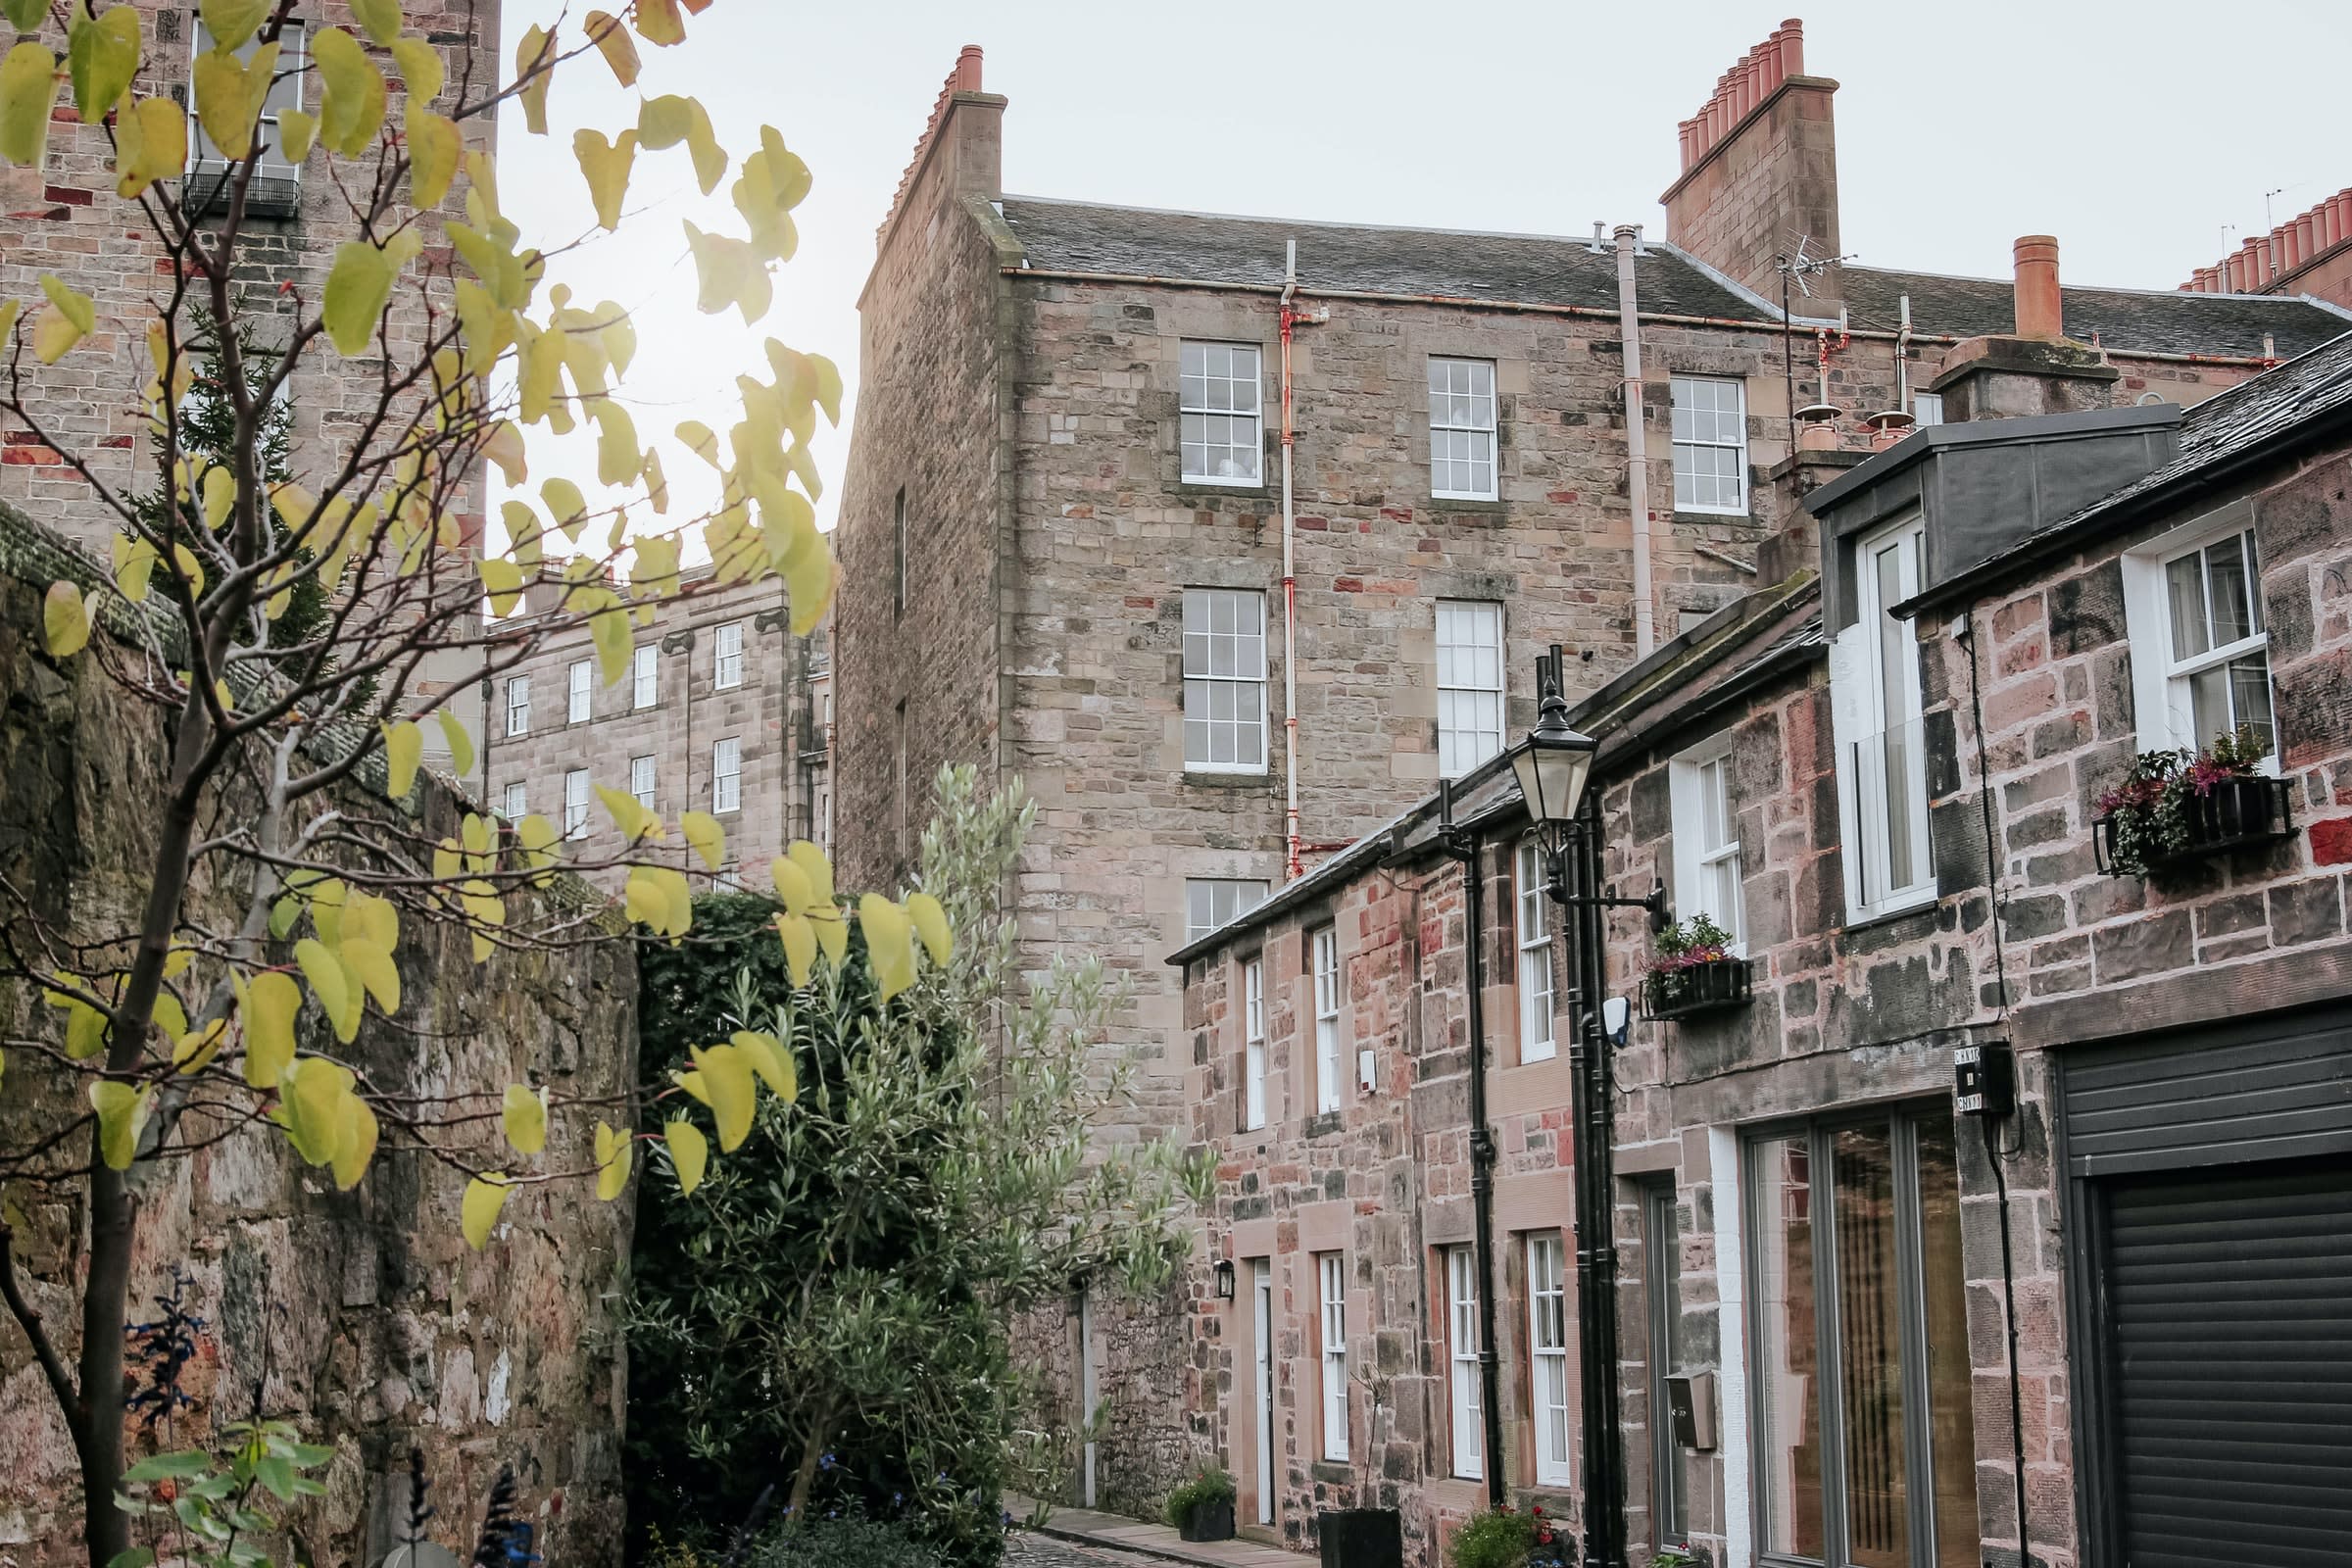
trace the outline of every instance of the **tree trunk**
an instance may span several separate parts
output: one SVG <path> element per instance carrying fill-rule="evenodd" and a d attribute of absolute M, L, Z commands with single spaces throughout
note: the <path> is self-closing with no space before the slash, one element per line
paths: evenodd
<path fill-rule="evenodd" d="M 821 1405 L 808 1430 L 787 1505 L 787 1518 L 796 1529 L 805 1520 L 807 1507 L 823 1452 L 833 1405 L 828 1401 Z"/>

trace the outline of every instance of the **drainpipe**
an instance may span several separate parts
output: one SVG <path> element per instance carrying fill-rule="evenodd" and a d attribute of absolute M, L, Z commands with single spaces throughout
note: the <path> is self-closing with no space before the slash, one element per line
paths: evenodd
<path fill-rule="evenodd" d="M 1329 320 L 1328 308 L 1300 311 L 1296 306 L 1297 277 L 1296 239 L 1286 242 L 1286 273 L 1279 304 L 1282 423 L 1280 447 L 1284 616 L 1284 691 L 1286 764 L 1286 880 L 1295 880 L 1303 873 L 1298 796 L 1298 727 L 1295 674 L 1297 658 L 1296 619 L 1295 516 L 1293 482 L 1294 428 L 1292 348 L 1296 326 Z"/>
<path fill-rule="evenodd" d="M 1474 1261 L 1478 1276 L 1479 1358 L 1484 1428 L 1482 1463 L 1491 1508 L 1500 1509 L 1507 1501 L 1499 1394 L 1499 1355 L 1496 1348 L 1494 1249 L 1494 1171 L 1496 1150 L 1489 1123 L 1487 1101 L 1488 1054 L 1483 1006 L 1484 888 L 1481 839 L 1475 830 L 1452 829 L 1452 781 L 1441 783 L 1441 812 L 1446 849 L 1464 866 L 1467 951 L 1468 1111 L 1474 1225 Z"/>
<path fill-rule="evenodd" d="M 1573 1150 L 1584 1431 L 1584 1568 L 1614 1568 L 1625 1561 L 1624 1459 L 1618 1376 L 1620 1371 L 1617 1255 L 1614 1242 L 1613 1094 L 1609 1037 L 1603 1011 L 1606 993 L 1606 908 L 1592 902 L 1604 897 L 1598 791 L 1590 788 L 1568 838 L 1575 1031 L 1571 1043 L 1574 1138 Z"/>
<path fill-rule="evenodd" d="M 1614 230 L 1622 344 L 1623 385 L 1629 463 L 1628 485 L 1633 533 L 1633 584 L 1637 658 L 1645 658 L 1655 649 L 1650 524 L 1639 319 L 1634 262 L 1640 231 L 1636 225 L 1620 224 Z"/>

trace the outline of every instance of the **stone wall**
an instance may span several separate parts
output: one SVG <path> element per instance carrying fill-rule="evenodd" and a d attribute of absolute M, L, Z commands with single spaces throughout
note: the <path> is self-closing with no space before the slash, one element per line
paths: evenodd
<path fill-rule="evenodd" d="M 164 1441 L 133 1433 L 131 1453 L 205 1443 L 208 1427 L 261 1410 L 334 1447 L 325 1495 L 287 1514 L 305 1559 L 326 1568 L 369 1568 L 389 1546 L 390 1490 L 413 1446 L 425 1451 L 441 1538 L 463 1549 L 498 1466 L 512 1462 L 550 1561 L 613 1564 L 623 1540 L 618 1484 L 624 1372 L 610 1297 L 628 1247 L 631 1209 L 569 1183 L 515 1194 L 486 1251 L 467 1250 L 458 1225 L 463 1176 L 387 1135 L 368 1175 L 350 1194 L 338 1193 L 274 1132 L 240 1132 L 136 1179 L 140 1215 L 131 1319 L 140 1322 L 174 1265 L 186 1268 L 189 1305 L 207 1320 L 186 1384 L 200 1400 Z M 139 807 L 164 766 L 162 716 L 125 710 L 88 652 L 60 667 L 39 652 L 40 598 L 59 557 L 12 514 L 0 517 L 0 872 L 43 916 L 83 934 L 117 931 L 131 920 L 144 885 L 154 831 Z M 394 1094 L 548 1083 L 562 1100 L 623 1093 L 635 1076 L 635 966 L 624 947 L 501 956 L 476 968 L 464 939 L 411 920 L 400 956 L 406 1008 L 397 1030 L 372 1015 L 353 1047 L 338 1050 L 316 1017 L 305 1018 L 305 1046 L 334 1053 Z M 79 1559 L 80 1500 L 70 1441 L 15 1320 L 0 1318 L 0 1553 L 25 1568 Z M 30 1299 L 73 1357 L 86 1220 L 76 1190 L 16 1182 L 3 1195 Z M 77 1090 L 31 1051 L 13 1050 L 0 1088 L 0 1138 L 15 1147 Z M 57 1016 L 17 984 L 0 988 L 8 1035 L 51 1034 Z M 588 1166 L 590 1122 L 559 1116 L 547 1168 Z M 428 782 L 421 832 L 454 832 L 457 802 Z"/>

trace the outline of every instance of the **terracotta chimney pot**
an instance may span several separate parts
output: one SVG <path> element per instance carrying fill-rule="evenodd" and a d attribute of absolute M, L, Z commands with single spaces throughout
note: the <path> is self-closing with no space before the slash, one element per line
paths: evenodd
<path fill-rule="evenodd" d="M 1781 67 L 1784 76 L 1803 75 L 1804 72 L 1803 38 L 1801 19 L 1787 19 L 1779 31 L 1779 46 Z"/>
<path fill-rule="evenodd" d="M 2057 240 L 2048 234 L 2022 236 L 2014 243 L 2014 297 L 2016 336 L 2052 342 L 2063 337 L 2063 304 L 2060 290 Z"/>
<path fill-rule="evenodd" d="M 982 74 L 983 51 L 977 44 L 966 44 L 960 51 L 953 74 L 954 91 L 977 93 L 982 91 Z"/>

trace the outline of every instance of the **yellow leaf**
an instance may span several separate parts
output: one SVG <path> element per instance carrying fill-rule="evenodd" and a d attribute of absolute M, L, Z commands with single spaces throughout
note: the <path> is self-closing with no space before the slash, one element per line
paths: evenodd
<path fill-rule="evenodd" d="M 280 1105 L 276 1118 L 286 1130 L 295 1151 L 314 1167 L 330 1161 L 343 1142 L 347 1127 L 347 1107 L 356 1080 L 349 1069 L 325 1058 L 313 1056 L 298 1059 L 280 1078 Z"/>
<path fill-rule="evenodd" d="M 301 990 L 292 977 L 275 970 L 255 974 L 242 999 L 244 1032 L 244 1076 L 248 1085 L 263 1089 L 274 1088 L 296 1055 L 295 1024 L 301 1005 Z"/>
<path fill-rule="evenodd" d="M 607 230 L 617 230 L 638 143 L 635 130 L 624 130 L 615 141 L 609 142 L 601 132 L 588 127 L 574 132 L 574 155 L 586 179 L 600 222 Z"/>
<path fill-rule="evenodd" d="M 603 686 L 609 687 L 619 681 L 627 670 L 633 652 L 633 637 L 625 610 L 614 608 L 589 615 L 588 625 L 598 657 Z"/>
<path fill-rule="evenodd" d="M 885 1003 L 913 984 L 915 976 L 912 928 L 906 911 L 885 897 L 868 893 L 859 902 L 859 921 L 865 936 L 868 958 L 876 981 L 879 1002 Z"/>
<path fill-rule="evenodd" d="M 811 913 L 809 917 L 811 927 L 821 950 L 837 973 L 846 961 L 849 940 L 848 925 L 838 909 L 829 907 Z"/>
<path fill-rule="evenodd" d="M 149 592 L 151 574 L 159 559 L 153 545 L 145 539 L 133 539 L 118 534 L 115 540 L 115 579 L 117 588 L 128 603 L 144 602 Z"/>
<path fill-rule="evenodd" d="M 356 939 L 373 943 L 388 955 L 397 947 L 399 927 L 398 909 L 389 899 L 355 889 L 348 894 L 341 919 L 341 929 L 345 940 Z"/>
<path fill-rule="evenodd" d="M 698 420 L 682 420 L 675 428 L 674 433 L 681 444 L 713 467 L 723 467 L 716 436 L 709 426 Z"/>
<path fill-rule="evenodd" d="M 436 208 L 445 200 L 453 181 L 463 154 L 462 138 L 454 122 L 421 106 L 413 97 L 404 115 L 404 125 L 411 162 L 412 204 L 418 209 Z M 431 54 L 430 46 L 418 45 Z"/>
<path fill-rule="evenodd" d="M 468 1184 L 462 1199 L 462 1231 L 468 1246 L 478 1252 L 485 1248 L 511 1191 L 511 1185 L 502 1173 L 492 1172 L 475 1177 Z"/>
<path fill-rule="evenodd" d="M 525 115 L 526 132 L 536 135 L 547 135 L 548 126 L 546 104 L 557 53 L 552 33 L 534 23 L 523 34 L 515 52 L 514 67 L 517 79 L 522 81 L 518 96 Z"/>
<path fill-rule="evenodd" d="M 702 1074 L 698 1071 L 683 1071 L 673 1070 L 670 1074 L 672 1081 L 699 1102 L 709 1105 L 710 1099 Z"/>
<path fill-rule="evenodd" d="M 656 46 L 670 46 L 683 42 L 685 34 L 677 0 L 635 0 L 634 20 L 638 33 Z"/>
<path fill-rule="evenodd" d="M 620 404 L 609 398 L 596 400 L 590 412 L 599 428 L 599 483 L 609 486 L 626 484 L 640 473 L 643 462 L 632 418 Z"/>
<path fill-rule="evenodd" d="M 624 840 L 632 843 L 650 833 L 657 819 L 632 793 L 597 784 L 593 789 Z"/>
<path fill-rule="evenodd" d="M 99 1121 L 100 1153 L 106 1166 L 117 1171 L 128 1170 L 135 1156 L 137 1144 L 146 1122 L 152 1097 L 149 1091 L 112 1080 L 100 1080 L 89 1085 L 88 1095 Z"/>
<path fill-rule="evenodd" d="M 103 1013 L 76 998 L 53 992 L 45 998 L 51 1005 L 64 1009 L 67 1015 L 65 1048 L 68 1059 L 82 1060 L 97 1055 L 106 1049 L 107 1019 Z"/>
<path fill-rule="evenodd" d="M 235 50 L 251 37 L 268 16 L 273 0 L 201 0 L 201 17 L 213 37 L 216 50 Z"/>
<path fill-rule="evenodd" d="M 450 757 L 453 771 L 462 778 L 471 771 L 474 759 L 473 740 L 462 721 L 446 708 L 438 713 L 438 719 Z"/>
<path fill-rule="evenodd" d="M 380 46 L 396 46 L 403 24 L 402 8 L 398 0 L 348 0 L 354 18 L 372 42 Z"/>
<path fill-rule="evenodd" d="M 390 297 L 398 271 L 391 253 L 360 238 L 339 245 L 323 288 L 322 318 L 327 333 L 339 353 L 355 358 L 368 351 Z"/>
<path fill-rule="evenodd" d="M 702 859 L 708 868 L 715 870 L 721 865 L 725 856 L 725 836 L 723 827 L 712 815 L 697 810 L 688 810 L 680 816 L 680 828 L 687 843 Z"/>
<path fill-rule="evenodd" d="M 714 130 L 707 113 L 698 100 L 689 99 L 689 121 L 686 137 L 701 193 L 707 196 L 712 192 L 724 176 L 729 161 L 726 151 L 716 140 Z"/>
<path fill-rule="evenodd" d="M 730 1034 L 730 1042 L 745 1054 L 760 1077 L 777 1098 L 789 1103 L 797 1100 L 797 1069 L 791 1054 L 782 1041 L 772 1034 L 753 1031 L 741 1031 Z"/>
<path fill-rule="evenodd" d="M 91 627 L 84 597 L 77 585 L 61 578 L 49 586 L 44 599 L 43 617 L 45 644 L 51 658 L 60 660 L 72 657 L 87 644 Z"/>
<path fill-rule="evenodd" d="M 379 1123 L 372 1109 L 356 1093 L 345 1100 L 339 1133 L 330 1165 L 339 1191 L 350 1191 L 364 1175 L 371 1159 L 379 1139 Z"/>
<path fill-rule="evenodd" d="M 829 611 L 839 580 L 836 564 L 829 548 L 821 548 L 806 553 L 783 570 L 790 603 L 793 635 L 805 637 L 811 633 Z"/>
<path fill-rule="evenodd" d="M 627 1184 L 633 1158 L 633 1138 L 601 1122 L 595 1131 L 595 1152 L 598 1169 L 597 1195 L 600 1200 L 611 1201 L 617 1199 Z"/>
<path fill-rule="evenodd" d="M 199 488 L 203 517 L 208 529 L 218 532 L 235 505 L 237 486 L 235 475 L 225 465 L 208 467 L 204 472 Z"/>
<path fill-rule="evenodd" d="M 708 1143 L 701 1131 L 690 1122 L 680 1119 L 666 1123 L 664 1136 L 681 1188 L 681 1196 L 690 1195 L 703 1181 L 708 1159 Z"/>
<path fill-rule="evenodd" d="M 319 115 L 319 137 L 330 150 L 350 158 L 364 155 L 381 127 L 387 109 L 387 86 L 381 74 L 358 41 L 338 27 L 321 28 L 311 41 L 312 58 L 323 82 Z"/>
<path fill-rule="evenodd" d="M 39 281 L 50 308 L 44 311 L 35 327 L 35 354 L 45 364 L 53 364 L 96 327 L 95 306 L 90 297 L 74 291 L 51 273 L 43 273 Z"/>
<path fill-rule="evenodd" d="M 218 48 L 200 53 L 194 59 L 193 83 L 198 118 L 205 133 L 227 159 L 240 161 L 251 154 L 263 106 L 275 74 L 280 45 L 274 42 L 259 46 L 248 61 L 240 61 L 233 53 Z"/>
<path fill-rule="evenodd" d="M 804 912 L 814 901 L 813 885 L 805 870 L 786 856 L 777 856 L 771 861 L 771 876 L 778 899 L 788 910 L 797 913 Z"/>
<path fill-rule="evenodd" d="M 477 568 L 494 616 L 503 617 L 511 613 L 522 597 L 525 579 L 519 567 L 508 561 L 493 557 L 485 557 L 478 564 Z"/>
<path fill-rule="evenodd" d="M 69 28 L 69 68 L 78 115 L 86 122 L 96 123 L 129 88 L 139 63 L 141 38 L 138 12 L 130 5 L 116 5 L 95 20 L 77 6 Z"/>
<path fill-rule="evenodd" d="M 296 944 L 294 957 L 312 991 L 328 1016 L 338 1039 L 347 1044 L 356 1036 L 364 1003 L 360 991 L 340 959 L 320 940 L 306 938 Z"/>
<path fill-rule="evenodd" d="M 662 151 L 687 140 L 694 119 L 694 100 L 678 95 L 663 95 L 641 100 L 637 129 L 641 145 L 647 151 Z"/>
<path fill-rule="evenodd" d="M 547 1140 L 550 1110 L 549 1091 L 543 1088 L 535 1093 L 522 1084 L 510 1084 L 505 1091 L 501 1123 L 508 1142 L 518 1153 L 535 1156 L 544 1150 Z"/>
<path fill-rule="evenodd" d="M 953 938 L 944 907 L 935 897 L 924 893 L 914 893 L 906 900 L 906 913 L 935 965 L 945 966 L 953 956 Z"/>
<path fill-rule="evenodd" d="M 734 1152 L 746 1139 L 755 1118 L 757 1096 L 755 1072 L 751 1058 L 736 1046 L 724 1045 L 691 1052 L 701 1072 L 718 1132 L 718 1142 L 721 1152 Z"/>
<path fill-rule="evenodd" d="M 375 1001 L 380 1010 L 388 1016 L 398 1013 L 401 994 L 398 968 L 387 946 L 367 938 L 347 937 L 338 952 L 350 972 Z"/>
<path fill-rule="evenodd" d="M 420 728 L 411 720 L 383 724 L 385 764 L 387 773 L 387 793 L 392 800 L 404 800 L 413 788 L 421 756 L 423 736 Z"/>
<path fill-rule="evenodd" d="M 55 57 L 42 45 L 28 40 L 18 43 L 0 63 L 0 158 L 19 166 L 39 167 L 45 152 L 50 118 L 59 90 Z"/>
<path fill-rule="evenodd" d="M 190 599 L 201 595 L 206 579 L 202 566 L 193 552 L 186 545 L 175 543 L 172 547 L 172 562 L 177 574 L 184 583 Z"/>
<path fill-rule="evenodd" d="M 278 121 L 279 152 L 291 164 L 299 165 L 305 161 L 316 139 L 318 123 L 316 117 L 304 111 L 289 108 L 280 111 Z"/>
<path fill-rule="evenodd" d="M 553 823 L 543 816 L 535 813 L 525 816 L 517 826 L 516 833 L 526 866 L 534 870 L 542 870 L 555 864 L 560 837 Z"/>
<path fill-rule="evenodd" d="M 757 324 L 772 304 L 772 283 L 765 265 L 750 243 L 717 234 L 706 233 L 690 220 L 683 224 L 696 265 L 699 282 L 698 309 L 705 314 L 717 314 L 734 305 L 747 326 Z"/>
<path fill-rule="evenodd" d="M 178 1038 L 173 1044 L 172 1062 L 178 1073 L 189 1075 L 202 1071 L 217 1055 L 224 1040 L 227 1028 L 227 1018 L 215 1019 L 203 1026 Z"/>
<path fill-rule="evenodd" d="M 816 954 L 816 938 L 810 922 L 807 915 L 791 912 L 779 912 L 774 918 L 794 988 L 808 987 Z"/>
<path fill-rule="evenodd" d="M 587 505 L 579 486 L 567 478 L 557 476 L 546 480 L 541 487 L 541 497 L 557 526 L 571 542 L 576 543 L 586 522 Z"/>
<path fill-rule="evenodd" d="M 617 19 L 600 10 L 587 11 L 584 21 L 588 35 L 605 58 L 620 86 L 625 88 L 634 86 L 642 67 L 635 45 Z"/>
<path fill-rule="evenodd" d="M 492 430 L 482 449 L 483 455 L 499 466 L 508 484 L 519 484 L 527 478 L 527 462 L 521 430 L 513 421 L 501 420 Z"/>
<path fill-rule="evenodd" d="M 787 853 L 790 862 L 801 870 L 809 886 L 808 904 L 831 907 L 835 895 L 833 875 L 829 860 L 822 850 L 808 840 L 797 840 L 789 845 Z"/>

